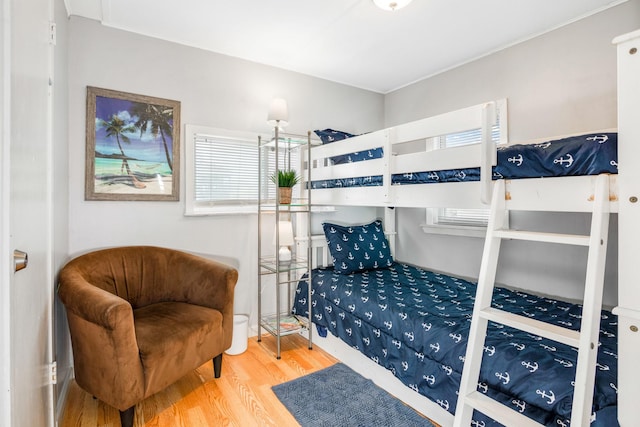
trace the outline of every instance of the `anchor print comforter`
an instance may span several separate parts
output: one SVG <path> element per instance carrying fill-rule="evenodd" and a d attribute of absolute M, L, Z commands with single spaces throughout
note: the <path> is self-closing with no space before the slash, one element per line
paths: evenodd
<path fill-rule="evenodd" d="M 536 144 L 520 144 L 497 148 L 497 164 L 493 169 L 493 179 L 510 179 L 594 175 L 604 173 L 617 174 L 617 133 L 596 133 L 569 137 Z M 391 180 L 393 185 L 480 181 L 480 168 L 468 168 L 451 170 L 429 171 L 393 175 Z M 382 175 L 313 181 L 312 188 L 326 188 L 372 186 L 380 186 L 383 182 Z M 357 158 L 352 161 L 359 161 L 364 159 Z"/>
<path fill-rule="evenodd" d="M 386 269 L 377 269 L 349 275 L 335 274 L 332 269 L 314 269 L 312 288 L 313 321 L 320 330 L 329 331 L 392 372 L 407 386 L 431 399 L 453 414 L 455 410 L 475 294 L 475 284 L 465 280 L 431 272 L 417 267 L 397 263 Z M 571 347 L 490 322 L 484 353 L 478 390 L 547 426 L 569 426 L 577 351 Z M 602 311 L 601 329 L 592 426 L 616 426 L 617 318 L 608 311 Z M 492 306 L 578 331 L 581 321 L 581 306 L 503 288 L 496 288 Z M 307 282 L 299 282 L 293 309 L 294 314 L 307 315 Z M 500 426 L 476 411 L 473 423 L 476 427 Z"/>

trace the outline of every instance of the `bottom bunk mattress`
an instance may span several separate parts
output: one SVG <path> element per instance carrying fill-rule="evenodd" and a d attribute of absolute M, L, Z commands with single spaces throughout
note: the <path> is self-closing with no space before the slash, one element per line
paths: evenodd
<path fill-rule="evenodd" d="M 371 270 L 349 275 L 335 273 L 332 268 L 315 269 L 312 274 L 312 317 L 321 335 L 327 330 L 387 369 L 409 387 L 437 403 L 450 413 L 455 412 L 476 288 L 474 283 L 458 278 L 432 272 L 413 266 L 396 263 L 388 268 Z M 568 426 L 571 412 L 577 350 L 563 344 L 490 322 L 486 339 L 478 390 L 547 426 Z M 594 400 L 591 426 L 617 426 L 617 341 L 616 336 L 617 318 L 608 311 L 602 311 L 599 349 Z M 492 306 L 576 330 L 580 328 L 582 306 L 496 286 Z M 307 316 L 307 280 L 298 284 L 293 309 L 294 314 Z M 497 426 L 501 425 L 477 412 L 473 416 L 473 426 Z"/>

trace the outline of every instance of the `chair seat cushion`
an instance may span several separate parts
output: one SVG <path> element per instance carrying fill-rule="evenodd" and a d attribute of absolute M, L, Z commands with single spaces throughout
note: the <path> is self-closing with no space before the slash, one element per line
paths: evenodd
<path fill-rule="evenodd" d="M 224 351 L 222 340 L 223 334 L 222 313 L 217 310 L 201 306 L 179 302 L 161 302 L 142 307 L 134 310 L 135 333 L 145 374 L 145 398 L 165 388 L 191 371 Z"/>

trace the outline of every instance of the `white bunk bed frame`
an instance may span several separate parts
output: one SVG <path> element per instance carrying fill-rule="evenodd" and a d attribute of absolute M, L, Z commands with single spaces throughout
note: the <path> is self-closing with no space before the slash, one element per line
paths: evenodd
<path fill-rule="evenodd" d="M 496 164 L 496 145 L 491 139 L 491 127 L 496 123 L 495 102 L 489 102 L 325 145 L 314 147 L 311 151 L 312 181 L 383 175 L 383 184 L 379 186 L 344 188 L 325 188 L 312 191 L 312 201 L 314 205 L 337 205 L 360 206 L 486 208 L 490 202 L 493 187 L 491 167 Z M 506 180 L 507 190 L 512 196 L 508 203 L 510 209 L 542 211 L 551 210 L 565 212 L 591 212 L 593 191 L 595 187 L 596 176 L 571 177 Z M 438 184 L 423 184 L 391 185 L 391 174 L 409 174 L 418 172 L 470 168 L 481 168 L 481 180 L 474 182 L 453 182 Z M 426 141 L 431 138 L 473 129 L 482 129 L 482 143 L 447 149 L 396 154 L 394 148 L 402 144 L 413 142 Z M 372 149 L 383 146 L 382 158 L 359 162 L 331 165 L 325 158 Z M 613 210 L 617 210 L 617 195 L 612 191 Z M 616 175 L 611 175 L 611 189 L 616 189 Z M 563 193 L 557 192 L 558 185 L 562 185 Z"/>
<path fill-rule="evenodd" d="M 487 208 L 495 184 L 491 180 L 491 168 L 496 162 L 496 151 L 490 135 L 491 126 L 495 123 L 495 104 L 491 102 L 360 136 L 312 148 L 309 163 L 312 179 L 316 180 L 383 175 L 383 186 L 373 187 L 336 188 L 312 190 L 310 201 L 313 205 L 399 207 L 436 207 Z M 638 280 L 634 256 L 640 253 L 640 165 L 635 159 L 640 159 L 640 127 L 637 123 L 640 111 L 640 30 L 619 37 L 614 40 L 618 50 L 618 175 L 608 175 L 609 201 L 607 210 L 618 213 L 619 234 L 618 289 L 619 303 L 613 312 L 619 316 L 618 345 L 619 362 L 618 393 L 618 419 L 621 427 L 631 427 L 637 424 L 637 412 L 634 407 L 636 396 L 640 395 L 640 309 L 640 287 L 635 284 Z M 570 177 L 505 180 L 505 206 L 509 210 L 580 212 L 592 212 L 597 176 Z M 369 378 L 417 410 L 443 426 L 453 425 L 453 416 L 436 404 L 405 386 L 387 370 L 329 334 L 327 338 L 315 339 L 318 345 L 364 376 Z M 400 144 L 423 140 L 433 137 L 478 128 L 482 128 L 482 144 L 457 148 L 396 155 L 393 148 Z M 433 170 L 459 169 L 481 167 L 481 182 L 429 184 L 391 185 L 391 175 Z M 326 158 L 371 149 L 383 146 L 383 158 L 348 164 L 331 165 Z M 321 256 L 314 255 L 313 265 L 327 265 L 328 258 L 324 236 L 313 236 L 310 246 L 321 250 Z M 392 249 L 395 250 L 395 210 L 385 208 L 385 226 Z M 298 238 L 299 250 L 307 245 L 308 225 L 299 221 Z"/>
<path fill-rule="evenodd" d="M 613 42 L 617 47 L 618 91 L 618 161 L 619 165 L 618 184 L 620 200 L 618 210 L 618 305 L 613 312 L 618 315 L 618 421 L 622 427 L 630 427 L 638 424 L 638 411 L 634 406 L 640 393 L 640 335 L 639 331 L 640 319 L 640 286 L 637 286 L 637 256 L 640 252 L 640 162 L 640 126 L 638 122 L 640 111 L 640 30 L 616 38 Z"/>

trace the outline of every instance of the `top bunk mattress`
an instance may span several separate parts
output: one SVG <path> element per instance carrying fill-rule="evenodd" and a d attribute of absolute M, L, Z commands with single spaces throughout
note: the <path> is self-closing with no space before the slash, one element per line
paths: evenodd
<path fill-rule="evenodd" d="M 497 148 L 497 164 L 493 168 L 493 179 L 512 179 L 596 175 L 603 173 L 617 174 L 617 133 L 592 133 L 548 141 L 536 144 L 516 144 Z M 393 174 L 391 178 L 391 184 L 396 185 L 480 181 L 480 167 L 460 169 L 427 171 L 409 173 Z M 311 189 L 371 186 L 383 186 L 383 175 L 376 175 L 312 181 Z M 332 160 L 333 164 L 352 163 L 383 157 L 382 148 L 345 155 Z"/>

